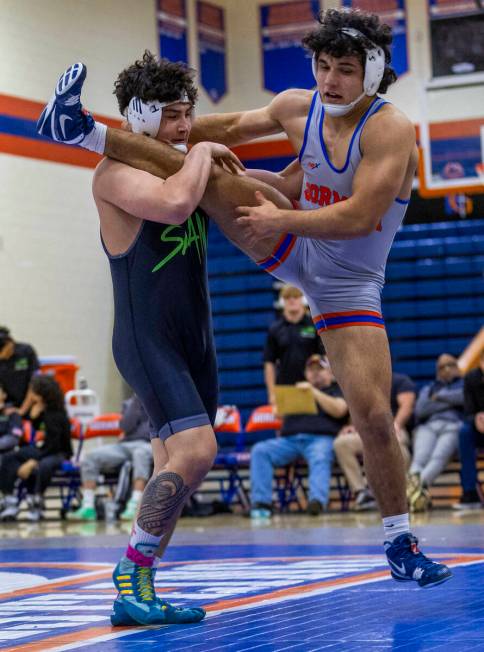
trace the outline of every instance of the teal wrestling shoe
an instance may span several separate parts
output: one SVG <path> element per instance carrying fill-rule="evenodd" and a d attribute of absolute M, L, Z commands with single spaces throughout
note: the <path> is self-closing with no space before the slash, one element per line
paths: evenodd
<path fill-rule="evenodd" d="M 189 608 L 176 607 L 156 597 L 154 586 L 154 578 L 156 570 L 149 567 L 140 566 L 123 557 L 113 571 L 113 581 L 119 593 L 113 604 L 113 609 L 110 617 L 112 626 L 125 626 L 181 624 L 198 623 L 206 616 L 205 610 L 199 607 Z"/>

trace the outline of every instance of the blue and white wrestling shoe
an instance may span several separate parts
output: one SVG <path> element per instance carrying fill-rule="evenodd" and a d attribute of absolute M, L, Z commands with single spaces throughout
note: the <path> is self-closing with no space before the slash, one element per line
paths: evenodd
<path fill-rule="evenodd" d="M 418 542 L 417 538 L 410 534 L 402 534 L 392 542 L 386 541 L 384 545 L 392 576 L 396 581 L 416 581 L 421 588 L 428 588 L 443 583 L 451 578 L 452 574 L 449 568 L 443 564 L 433 562 L 420 552 L 417 546 Z"/>
<path fill-rule="evenodd" d="M 169 603 L 156 597 L 154 583 L 155 569 L 140 566 L 123 556 L 113 571 L 113 581 L 119 593 L 113 605 L 113 610 L 110 617 L 112 626 L 126 626 L 184 624 L 200 622 L 206 615 L 205 609 L 199 608 L 183 608 L 175 607 Z"/>
<path fill-rule="evenodd" d="M 86 77 L 87 69 L 83 63 L 77 63 L 70 66 L 60 77 L 53 96 L 44 109 L 37 123 L 37 133 L 57 142 L 73 145 L 81 145 L 86 138 L 90 136 L 95 127 L 94 117 L 83 109 L 80 99 L 82 87 Z"/>

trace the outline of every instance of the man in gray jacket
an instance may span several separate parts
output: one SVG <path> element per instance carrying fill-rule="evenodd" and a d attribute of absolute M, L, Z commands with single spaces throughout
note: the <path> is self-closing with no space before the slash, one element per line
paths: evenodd
<path fill-rule="evenodd" d="M 121 469 L 122 465 L 127 461 L 132 462 L 133 468 L 132 476 L 133 480 L 131 497 L 120 517 L 123 520 L 131 521 L 134 517 L 145 486 L 151 475 L 153 463 L 149 432 L 149 422 L 148 417 L 138 397 L 134 395 L 123 403 L 120 424 L 123 433 L 115 443 L 105 445 L 89 452 L 83 459 L 81 463 L 82 497 L 82 504 L 76 511 L 68 515 L 68 520 L 85 521 L 92 521 L 96 519 L 95 500 L 95 492 L 98 476 L 103 473 L 111 473 Z"/>
<path fill-rule="evenodd" d="M 458 447 L 458 434 L 462 423 L 463 397 L 463 382 L 456 358 L 449 354 L 444 353 L 439 356 L 436 366 L 436 381 L 424 386 L 420 392 L 415 407 L 415 417 L 418 424 L 414 431 L 414 451 L 407 486 L 407 494 L 411 511 L 424 511 L 430 507 L 431 501 L 428 488 L 442 471 Z"/>

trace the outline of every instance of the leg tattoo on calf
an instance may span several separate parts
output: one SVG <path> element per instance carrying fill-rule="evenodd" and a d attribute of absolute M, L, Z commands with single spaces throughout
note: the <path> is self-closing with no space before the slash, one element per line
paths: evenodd
<path fill-rule="evenodd" d="M 180 509 L 190 492 L 190 488 L 184 484 L 182 477 L 176 473 L 172 472 L 162 472 L 148 483 L 144 492 L 137 523 L 144 531 L 155 536 L 161 536 L 166 532 L 173 518 Z"/>

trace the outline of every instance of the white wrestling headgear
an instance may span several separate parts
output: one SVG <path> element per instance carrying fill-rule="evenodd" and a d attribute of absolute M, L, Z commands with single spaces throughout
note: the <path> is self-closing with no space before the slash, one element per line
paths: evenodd
<path fill-rule="evenodd" d="M 370 96 L 374 95 L 377 91 L 383 77 L 385 66 L 385 55 L 383 49 L 372 42 L 360 31 L 351 27 L 346 27 L 339 30 L 342 33 L 363 43 L 362 44 L 366 52 L 366 56 L 365 71 L 363 83 L 363 93 L 352 102 L 345 105 L 323 103 L 323 107 L 328 114 L 333 117 L 340 117 L 345 115 L 351 111 L 365 95 Z M 312 69 L 315 80 L 317 73 L 317 62 L 316 55 L 313 53 L 312 62 Z M 370 43 L 371 47 L 368 48 L 363 45 L 364 42 Z"/>
<path fill-rule="evenodd" d="M 160 127 L 163 108 L 178 103 L 185 103 L 192 104 L 189 99 L 185 91 L 178 99 L 162 102 L 157 100 L 146 102 L 137 97 L 133 97 L 130 101 L 127 109 L 125 112 L 125 116 L 134 133 L 141 133 L 151 137 L 156 137 Z M 186 153 L 187 149 L 185 145 L 181 144 L 172 146 Z"/>

